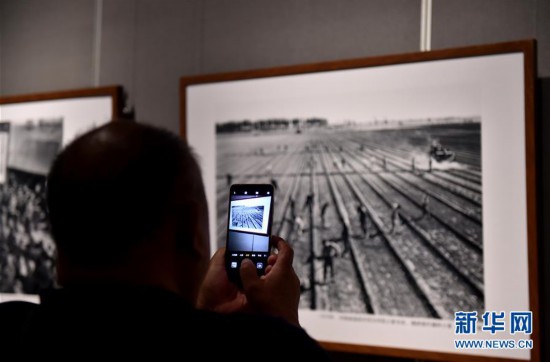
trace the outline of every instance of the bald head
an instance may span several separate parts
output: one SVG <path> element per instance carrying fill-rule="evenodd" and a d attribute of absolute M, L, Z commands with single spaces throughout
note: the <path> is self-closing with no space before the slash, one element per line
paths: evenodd
<path fill-rule="evenodd" d="M 175 135 L 157 128 L 127 121 L 116 121 L 81 136 L 68 146 L 55 160 L 48 177 L 47 200 L 53 236 L 61 256 L 74 264 L 89 266 L 112 265 L 122 262 L 134 248 L 144 243 L 153 242 L 156 234 L 168 218 L 177 218 L 180 248 L 191 249 L 193 240 L 198 208 L 204 203 L 204 194 L 199 168 L 188 146 Z"/>

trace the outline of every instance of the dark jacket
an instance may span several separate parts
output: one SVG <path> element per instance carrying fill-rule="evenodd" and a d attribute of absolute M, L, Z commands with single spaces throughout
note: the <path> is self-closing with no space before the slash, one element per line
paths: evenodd
<path fill-rule="evenodd" d="M 297 355 L 316 361 L 328 360 L 325 351 L 300 328 L 288 324 L 281 319 L 256 315 L 238 314 L 225 315 L 198 310 L 175 294 L 160 289 L 113 286 L 88 286 L 53 290 L 41 295 L 40 305 L 23 302 L 12 302 L 0 303 L 0 342 L 3 356 L 25 360 L 30 358 L 68 360 L 111 360 L 120 356 L 126 360 L 136 358 L 140 360 L 197 360 L 212 361 L 211 357 L 221 357 L 227 361 L 257 361 L 294 359 Z"/>

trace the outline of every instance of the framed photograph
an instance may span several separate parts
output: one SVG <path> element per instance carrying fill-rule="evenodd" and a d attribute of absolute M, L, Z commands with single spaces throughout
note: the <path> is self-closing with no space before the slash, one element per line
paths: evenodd
<path fill-rule="evenodd" d="M 118 86 L 106 87 L 16 96 L 0 97 L 0 301 L 17 300 L 38 301 L 38 291 L 54 285 L 55 275 L 55 249 L 46 215 L 45 185 L 46 177 L 52 162 L 61 149 L 79 135 L 89 130 L 122 116 L 122 88 Z"/>
<path fill-rule="evenodd" d="M 276 189 L 273 232 L 286 239 L 295 249 L 294 267 L 301 281 L 300 324 L 329 350 L 444 360 L 540 360 L 539 352 L 534 119 L 534 40 L 482 46 L 181 78 L 181 134 L 195 150 L 201 163 L 210 211 L 212 250 L 224 245 L 229 184 L 237 183 L 272 183 Z"/>

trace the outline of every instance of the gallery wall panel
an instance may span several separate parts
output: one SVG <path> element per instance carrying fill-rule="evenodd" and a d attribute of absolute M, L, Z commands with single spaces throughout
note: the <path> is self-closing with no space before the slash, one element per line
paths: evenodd
<path fill-rule="evenodd" d="M 549 1 L 521 0 L 432 0 L 432 49 L 438 49 L 461 46 L 534 38 L 538 39 L 538 57 L 539 75 L 544 76 L 550 75 L 550 42 L 543 40 L 550 38 Z"/>
<path fill-rule="evenodd" d="M 137 43 L 136 32 L 136 0 L 103 1 L 101 37 L 100 72 L 99 77 L 100 84 L 122 84 L 127 92 L 128 99 L 133 105 L 133 90 L 135 71 L 135 48 Z"/>
<path fill-rule="evenodd" d="M 177 132 L 177 126 L 175 122 L 178 116 L 177 78 L 183 74 L 195 74 L 198 70 L 198 54 L 200 34 L 200 1 L 175 1 L 171 0 L 153 1 L 136 1 L 136 32 L 135 37 L 136 41 L 134 57 L 135 67 L 133 78 L 134 85 L 131 91 L 135 100 L 136 113 L 139 119 L 168 129 Z"/>
<path fill-rule="evenodd" d="M 538 75 L 546 78 L 550 77 L 550 20 L 550 1 L 537 1 L 536 6 L 536 37 L 538 41 Z"/>
<path fill-rule="evenodd" d="M 92 82 L 92 64 L 94 16 L 94 0 L 60 0 L 55 2 L 47 1 L 0 1 L 0 7 L 1 59 L 0 63 L 1 91 L 2 95 L 29 93 L 90 86 Z"/>
<path fill-rule="evenodd" d="M 208 0 L 204 2 L 204 10 L 201 73 L 208 73 L 259 68 L 328 60 L 415 51 L 419 48 L 420 24 L 420 0 L 365 1 L 357 0 L 347 1 L 315 0 L 297 1 L 287 0 L 274 2 L 269 0 L 253 1 L 241 0 L 228 2 Z"/>

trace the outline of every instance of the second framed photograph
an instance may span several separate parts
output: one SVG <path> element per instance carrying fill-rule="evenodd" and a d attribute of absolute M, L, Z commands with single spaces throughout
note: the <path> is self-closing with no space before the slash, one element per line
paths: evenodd
<path fill-rule="evenodd" d="M 524 41 L 475 47 L 181 78 L 181 131 L 200 159 L 209 205 L 213 251 L 224 244 L 227 216 L 227 196 L 231 183 L 271 183 L 277 191 L 272 232 L 286 239 L 295 250 L 294 266 L 301 282 L 300 320 L 305 330 L 331 350 L 448 360 L 539 360 L 536 234 L 534 112 L 534 41 Z M 515 346 L 525 342 L 525 348 L 470 348 L 460 342 L 475 339 L 489 340 L 512 340 Z M 531 313 L 530 329 L 514 330 L 514 313 Z"/>
<path fill-rule="evenodd" d="M 49 169 L 58 153 L 76 137 L 94 128 L 120 118 L 122 114 L 122 87 L 118 86 L 103 87 L 0 97 L 0 301 L 21 300 L 37 302 L 39 292 L 55 285 L 55 263 L 56 255 L 55 246 L 51 235 L 46 206 L 46 180 Z"/>

